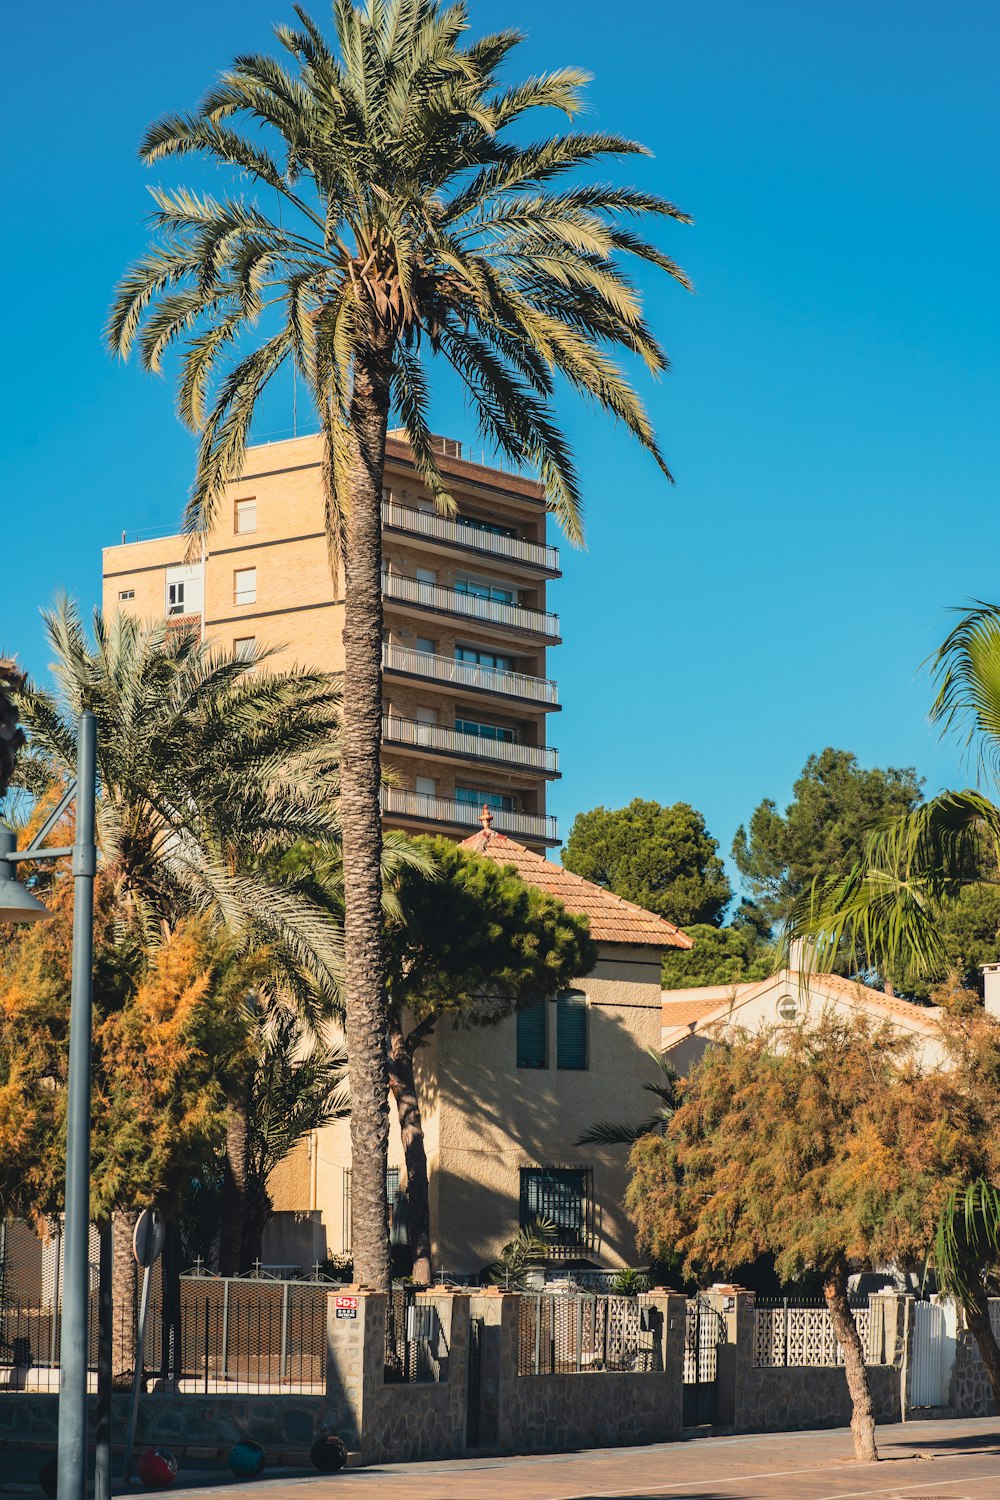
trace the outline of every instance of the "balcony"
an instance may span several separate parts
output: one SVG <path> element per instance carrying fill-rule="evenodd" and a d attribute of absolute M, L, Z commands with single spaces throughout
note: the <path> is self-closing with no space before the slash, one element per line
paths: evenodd
<path fill-rule="evenodd" d="M 414 605 L 423 610 L 451 615 L 516 631 L 540 636 L 553 643 L 559 640 L 559 621 L 557 616 L 518 605 L 486 599 L 438 584 L 419 580 L 398 573 L 384 572 L 383 577 L 383 595 L 386 600 Z"/>
<path fill-rule="evenodd" d="M 511 671 L 500 670 L 392 644 L 384 644 L 383 649 L 383 670 L 400 673 L 462 690 L 483 691 L 548 708 L 558 708 L 558 692 L 555 682 Z"/>
<path fill-rule="evenodd" d="M 553 576 L 559 576 L 559 552 L 555 547 L 481 530 L 457 518 L 411 508 L 392 500 L 385 500 L 382 506 L 383 527 L 387 530 L 459 547 L 464 550 L 511 563 L 520 564 Z"/>
<path fill-rule="evenodd" d="M 481 809 L 480 805 L 384 785 L 380 791 L 383 814 L 394 820 L 444 824 L 472 831 L 481 828 Z M 493 813 L 493 827 L 495 831 L 545 844 L 558 844 L 557 820 L 552 816 L 522 813 L 491 809 Z"/>
<path fill-rule="evenodd" d="M 536 771 L 546 775 L 558 775 L 558 750 L 551 748 L 494 739 L 433 724 L 423 723 L 391 716 L 383 716 L 383 741 L 385 745 L 422 749 L 514 768 Z"/>

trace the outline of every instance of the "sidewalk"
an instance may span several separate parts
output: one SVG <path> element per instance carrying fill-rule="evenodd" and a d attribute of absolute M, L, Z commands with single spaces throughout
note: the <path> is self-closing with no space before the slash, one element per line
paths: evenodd
<path fill-rule="evenodd" d="M 877 1437 L 883 1462 L 866 1467 L 855 1464 L 848 1430 L 692 1440 L 680 1443 L 572 1454 L 401 1465 L 347 1471 L 336 1476 L 256 1482 L 261 1500 L 405 1500 L 643 1500 L 661 1496 L 668 1500 L 876 1500 L 997 1500 L 1000 1495 L 1000 1419 L 918 1422 L 881 1428 Z M 233 1500 L 250 1487 L 243 1485 L 210 1490 L 217 1500 Z"/>

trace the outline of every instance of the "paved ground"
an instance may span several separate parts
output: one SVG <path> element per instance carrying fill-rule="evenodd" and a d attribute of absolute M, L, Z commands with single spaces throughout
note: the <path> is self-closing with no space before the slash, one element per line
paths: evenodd
<path fill-rule="evenodd" d="M 747 1437 L 701 1439 L 681 1443 L 560 1455 L 390 1466 L 349 1471 L 330 1477 L 265 1478 L 250 1485 L 212 1485 L 222 1474 L 187 1474 L 186 1500 L 192 1500 L 208 1484 L 214 1500 L 237 1500 L 237 1491 L 258 1490 L 260 1500 L 462 1500 L 656 1500 L 890 1500 L 1000 1500 L 1000 1421 L 990 1420 L 913 1423 L 879 1429 L 882 1464 L 862 1467 L 852 1461 L 850 1437 L 846 1430 Z"/>

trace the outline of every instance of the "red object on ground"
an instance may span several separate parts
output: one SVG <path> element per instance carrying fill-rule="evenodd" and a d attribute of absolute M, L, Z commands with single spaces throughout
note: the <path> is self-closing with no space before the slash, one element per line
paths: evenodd
<path fill-rule="evenodd" d="M 149 1488 L 167 1488 L 174 1482 L 178 1469 L 177 1460 L 170 1450 L 163 1448 L 149 1448 L 140 1455 L 136 1467 L 139 1478 Z"/>

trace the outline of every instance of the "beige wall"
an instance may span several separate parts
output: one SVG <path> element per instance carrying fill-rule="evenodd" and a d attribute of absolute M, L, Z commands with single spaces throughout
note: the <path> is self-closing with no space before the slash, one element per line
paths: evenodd
<path fill-rule="evenodd" d="M 597 1121 L 639 1120 L 650 1114 L 651 1099 L 641 1085 L 658 1074 L 646 1051 L 659 1043 L 660 969 L 658 950 L 604 945 L 594 972 L 574 985 L 589 996 L 589 1067 L 583 1071 L 563 1071 L 556 1068 L 555 1005 L 549 1006 L 549 1067 L 540 1071 L 516 1068 L 516 1019 L 512 1016 L 490 1027 L 463 1027 L 441 1022 L 430 1045 L 418 1053 L 418 1082 L 430 1176 L 431 1215 L 437 1267 L 450 1272 L 475 1272 L 492 1262 L 518 1229 L 519 1168 L 534 1166 L 592 1166 L 598 1240 L 592 1259 L 609 1267 L 637 1262 L 634 1237 L 621 1205 L 628 1179 L 627 1148 L 576 1147 L 575 1138 Z M 341 1252 L 344 1172 L 350 1162 L 349 1126 L 344 1121 L 318 1133 L 313 1197 L 304 1165 L 296 1180 L 290 1172 L 271 1185 L 276 1208 L 320 1208 L 330 1250 Z M 390 1166 L 404 1165 L 395 1110 L 391 1112 Z"/>
<path fill-rule="evenodd" d="M 204 634 L 229 649 L 248 636 L 273 650 L 272 664 L 279 668 L 301 667 L 337 672 L 344 668 L 342 583 L 332 578 L 324 531 L 319 438 L 307 437 L 250 448 L 243 477 L 228 487 L 207 541 L 204 568 Z M 120 608 L 142 618 L 162 618 L 165 606 L 165 569 L 186 562 L 189 540 L 176 536 L 104 549 L 104 609 L 109 615 Z M 450 657 L 459 641 L 511 654 L 519 671 L 546 676 L 546 649 L 540 641 L 472 620 L 466 625 L 427 616 L 388 600 L 386 607 L 386 639 L 413 648 L 418 636 L 433 638 L 437 654 Z M 425 539 L 386 533 L 385 556 L 390 569 L 414 578 L 418 568 L 434 570 L 439 583 L 452 587 L 458 575 L 487 578 L 517 587 L 527 607 L 545 609 L 545 581 L 502 560 L 469 556 Z M 441 754 L 421 760 L 389 750 L 385 754 L 385 765 L 396 785 L 413 790 L 416 776 L 434 777 L 440 797 L 453 797 L 457 783 L 519 794 L 524 811 L 544 814 L 546 778 L 533 770 L 511 770 L 488 763 L 460 762 Z M 463 512 L 514 525 L 528 541 L 545 541 L 545 514 L 537 484 L 465 463 L 451 465 Z M 545 721 L 530 709 L 503 704 L 498 711 L 488 695 L 465 691 L 460 698 L 430 684 L 395 683 L 389 676 L 385 695 L 398 714 L 419 703 L 437 707 L 439 724 L 451 727 L 459 703 L 469 718 L 514 722 L 526 744 L 545 743 Z M 394 500 L 413 507 L 428 499 L 424 487 L 404 462 L 405 449 L 390 440 L 385 485 Z M 256 568 L 256 601 L 250 605 L 235 603 L 235 573 L 245 568 Z M 236 531 L 238 501 L 256 500 L 256 529 L 248 534 Z"/>
<path fill-rule="evenodd" d="M 740 992 L 744 987 L 734 985 L 731 1004 L 731 1023 L 753 1032 L 780 1024 L 783 1018 L 779 1007 L 787 1001 L 793 1001 L 803 1024 L 816 1023 L 825 1013 L 847 1019 L 861 1012 L 877 1025 L 882 1017 L 860 999 L 855 1001 L 849 995 L 825 992 L 820 981 L 812 988 L 800 983 L 798 974 L 779 973 L 744 998 Z M 927 1021 L 922 1018 L 917 1025 L 903 1013 L 885 1017 L 904 1036 L 911 1040 L 917 1056 L 926 1068 L 937 1068 L 945 1063 L 945 1048 L 933 1018 L 934 1012 L 928 1012 Z M 678 1072 L 685 1075 L 712 1042 L 708 1029 L 694 1033 L 663 1032 L 663 1045 Z M 685 991 L 664 991 L 665 1000 L 682 999 Z"/>

